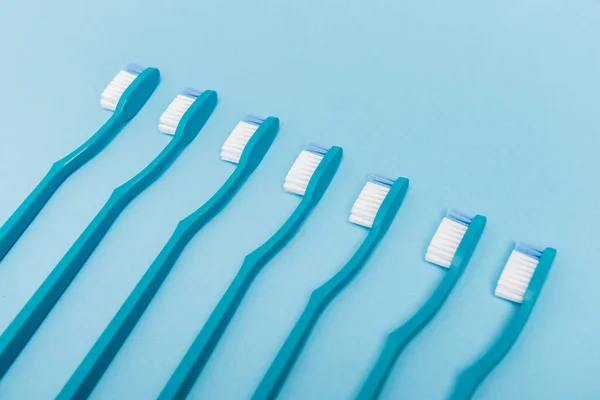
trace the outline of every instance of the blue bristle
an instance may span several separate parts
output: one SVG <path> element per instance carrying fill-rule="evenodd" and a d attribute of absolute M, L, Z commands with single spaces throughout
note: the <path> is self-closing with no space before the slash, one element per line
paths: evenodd
<path fill-rule="evenodd" d="M 379 174 L 372 174 L 369 179 L 369 181 L 373 182 L 380 185 L 390 188 L 394 185 L 395 181 L 395 180 Z"/>
<path fill-rule="evenodd" d="M 250 114 L 246 116 L 243 121 L 246 122 L 256 125 L 260 126 L 265 119 L 251 114 Z"/>
<path fill-rule="evenodd" d="M 524 243 L 520 242 L 519 242 L 515 244 L 515 250 L 526 255 L 530 256 L 539 260 L 541 257 L 544 250 L 540 248 Z"/>
<path fill-rule="evenodd" d="M 144 69 L 143 67 L 139 65 L 134 63 L 131 63 L 126 66 L 125 70 L 135 75 L 138 75 L 142 73 Z"/>
<path fill-rule="evenodd" d="M 187 87 L 182 93 L 183 95 L 194 98 L 198 98 L 201 94 L 202 92 L 190 87 Z"/>
<path fill-rule="evenodd" d="M 447 212 L 446 217 L 464 225 L 469 226 L 472 221 L 473 217 L 473 216 L 467 214 L 459 211 L 455 209 L 449 209 Z"/>
<path fill-rule="evenodd" d="M 329 151 L 330 147 L 325 147 L 317 144 L 311 143 L 305 147 L 305 150 L 319 155 L 324 156 Z"/>

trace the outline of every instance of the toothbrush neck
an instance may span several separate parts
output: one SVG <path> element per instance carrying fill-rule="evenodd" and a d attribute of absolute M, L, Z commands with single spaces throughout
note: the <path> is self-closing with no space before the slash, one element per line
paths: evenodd
<path fill-rule="evenodd" d="M 286 221 L 269 240 L 254 251 L 246 258 L 253 263 L 257 263 L 269 259 L 283 247 L 291 238 L 299 228 L 310 212 L 314 205 L 310 198 L 304 197 L 300 203 Z"/>
<path fill-rule="evenodd" d="M 310 301 L 319 307 L 322 307 L 330 301 L 358 274 L 371 254 L 380 238 L 380 231 L 377 229 L 371 230 L 358 249 L 351 258 L 337 273 L 321 286 L 315 290 L 311 296 Z"/>
<path fill-rule="evenodd" d="M 238 167 L 235 170 L 216 193 L 198 209 L 180 222 L 180 224 L 184 232 L 195 233 L 200 229 L 221 209 L 222 209 L 229 200 L 241 186 L 247 177 L 243 170 Z"/>

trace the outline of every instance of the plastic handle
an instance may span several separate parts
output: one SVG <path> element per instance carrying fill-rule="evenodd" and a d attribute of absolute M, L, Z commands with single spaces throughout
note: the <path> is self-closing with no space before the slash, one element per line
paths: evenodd
<path fill-rule="evenodd" d="M 182 136 L 176 134 L 174 138 L 152 162 L 133 178 L 118 188 L 114 190 L 107 202 L 42 284 L 0 337 L 0 377 L 3 376 L 56 303 L 120 214 L 131 201 L 159 178 L 187 145 L 187 141 L 182 140 Z M 204 123 L 217 103 L 213 101 L 213 95 L 202 100 L 207 110 L 200 113 L 205 116 Z M 182 132 L 192 128 L 189 124 Z"/>
<path fill-rule="evenodd" d="M 478 360 L 460 374 L 450 397 L 451 400 L 466 400 L 471 398 L 479 386 L 483 381 L 508 353 L 518 338 L 530 315 L 556 255 L 556 250 L 552 248 L 547 248 L 543 253 L 529 285 L 522 304 L 518 308 L 497 340 Z"/>
<path fill-rule="evenodd" d="M 285 245 L 295 234 L 322 197 L 334 176 L 341 161 L 342 149 L 338 147 L 332 147 L 321 161 L 310 182 L 302 201 L 282 227 L 265 243 L 245 258 L 240 270 L 199 333 L 161 393 L 158 399 L 182 399 L 186 397 L 209 358 L 226 328 L 236 311 L 254 279 L 262 269 Z"/>
<path fill-rule="evenodd" d="M 367 400 L 376 399 L 379 395 L 383 387 L 388 376 L 401 352 L 420 329 L 432 316 L 450 292 L 455 283 L 458 279 L 458 275 L 452 271 L 448 271 L 446 275 L 434 293 L 416 315 L 415 315 L 401 327 L 389 335 L 385 343 L 382 351 L 375 365 L 366 380 L 356 398 L 362 400 Z"/>
<path fill-rule="evenodd" d="M 84 143 L 68 155 L 53 164 L 48 173 L 18 208 L 0 228 L 0 261 L 2 260 L 62 183 L 74 172 L 98 154 L 105 148 L 127 123 L 131 119 L 138 113 L 157 87 L 160 79 L 159 71 L 154 68 L 147 68 L 136 78 L 123 94 L 115 111 L 100 129 Z"/>
<path fill-rule="evenodd" d="M 480 238 L 486 223 L 486 217 L 476 215 L 473 219 L 459 246 L 450 266 L 444 277 L 436 289 L 422 307 L 405 323 L 389 335 L 377 361 L 359 392 L 357 399 L 362 400 L 377 399 L 397 359 L 408 344 L 426 325 L 439 310 L 456 284 L 468 262 Z"/>
<path fill-rule="evenodd" d="M 90 351 L 58 395 L 56 399 L 75 399 L 87 397 L 91 392 L 139 320 L 173 267 L 179 256 L 198 230 L 211 220 L 231 199 L 243 181 L 245 176 L 241 171 L 237 169 L 220 189 L 199 209 L 179 223 L 175 231 L 157 257 L 148 269 Z"/>
<path fill-rule="evenodd" d="M 165 386 L 158 399 L 162 400 L 171 399 L 184 399 L 191 389 L 195 381 L 208 360 L 245 294 L 258 273 L 270 257 L 266 254 L 270 250 L 264 251 L 262 246 L 245 258 L 240 270 L 215 308 Z M 287 232 L 279 232 L 289 235 L 306 215 L 308 211 L 307 203 L 302 202 L 282 228 Z"/>
<path fill-rule="evenodd" d="M 357 274 L 372 251 L 378 240 L 377 235 L 369 234 L 363 243 L 347 265 L 331 279 L 312 293 L 304 310 L 281 349 L 276 356 L 252 397 L 253 400 L 276 398 L 307 340 L 319 317 L 333 299 L 352 279 Z"/>
<path fill-rule="evenodd" d="M 98 340 L 58 395 L 59 399 L 73 399 L 85 397 L 89 395 L 139 320 L 166 278 L 186 246 L 196 233 L 224 208 L 264 157 L 277 133 L 279 122 L 277 118 L 269 117 L 254 134 L 244 151 L 247 162 L 239 165 L 220 189 L 201 207 L 180 222 L 170 239 L 129 296 Z"/>
<path fill-rule="evenodd" d="M 378 212 L 372 228 L 359 248 L 346 265 L 328 281 L 312 293 L 305 309 L 266 373 L 252 397 L 253 400 L 263 400 L 276 398 L 316 323 L 321 314 L 331 302 L 352 280 L 360 271 L 380 240 L 388 229 L 400 206 L 408 188 L 408 180 L 400 177 L 388 193 Z"/>

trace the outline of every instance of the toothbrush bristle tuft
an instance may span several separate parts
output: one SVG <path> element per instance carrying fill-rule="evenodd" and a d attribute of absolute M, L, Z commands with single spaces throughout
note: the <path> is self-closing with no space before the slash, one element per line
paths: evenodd
<path fill-rule="evenodd" d="M 372 227 L 378 211 L 385 198 L 395 181 L 394 180 L 381 175 L 372 175 L 360 193 L 351 210 L 349 221 L 356 224 L 369 228 Z"/>
<path fill-rule="evenodd" d="M 229 136 L 223 145 L 221 151 L 221 159 L 234 163 L 239 163 L 244 149 L 252 136 L 264 121 L 264 119 L 253 115 L 249 115 L 243 120 L 238 123 Z"/>
<path fill-rule="evenodd" d="M 312 177 L 319 164 L 329 149 L 328 147 L 324 147 L 316 144 L 310 144 L 301 151 L 285 178 L 284 185 L 284 190 L 303 196 L 304 195 Z"/>
<path fill-rule="evenodd" d="M 504 299 L 518 303 L 522 303 L 529 284 L 541 257 L 543 250 L 523 243 L 517 243 L 510 255 L 508 260 L 501 274 L 495 291 L 495 295 Z"/>
<path fill-rule="evenodd" d="M 160 132 L 171 135 L 174 135 L 177 129 L 179 123 L 186 112 L 202 92 L 199 91 L 192 88 L 186 88 L 182 93 L 177 95 L 160 117 L 158 128 Z"/>
<path fill-rule="evenodd" d="M 111 81 L 103 91 L 101 95 L 101 99 L 100 103 L 103 108 L 113 111 L 115 110 L 120 99 L 124 92 L 143 70 L 143 68 L 136 64 L 130 64 L 124 69 L 119 71 L 118 73 Z"/>
<path fill-rule="evenodd" d="M 472 217 L 464 213 L 454 210 L 449 210 L 446 215 L 442 220 L 435 233 L 426 251 L 425 260 L 429 262 L 446 268 L 450 267 L 457 250 L 472 220 Z"/>

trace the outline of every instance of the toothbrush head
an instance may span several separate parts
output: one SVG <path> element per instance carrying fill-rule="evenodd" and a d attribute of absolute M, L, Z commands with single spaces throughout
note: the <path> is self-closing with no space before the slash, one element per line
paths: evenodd
<path fill-rule="evenodd" d="M 171 135 L 175 135 L 177 128 L 183 117 L 192 105 L 203 92 L 190 88 L 187 88 L 181 93 L 177 95 L 160 117 L 158 128 L 160 132 Z"/>
<path fill-rule="evenodd" d="M 100 104 L 104 108 L 113 111 L 125 120 L 129 120 L 136 115 L 148 99 L 158 85 L 160 78 L 160 74 L 157 68 L 143 68 L 136 64 L 130 64 L 124 69 L 119 72 L 102 92 Z"/>
<path fill-rule="evenodd" d="M 237 124 L 223 145 L 221 151 L 221 159 L 237 164 L 239 163 L 244 149 L 250 139 L 264 121 L 264 119 L 253 115 L 249 115 Z"/>
<path fill-rule="evenodd" d="M 310 144 L 304 148 L 296 159 L 285 178 L 284 185 L 284 190 L 303 196 L 308 188 L 311 179 L 317 168 L 329 150 L 329 147 L 325 147 L 315 144 Z"/>
<path fill-rule="evenodd" d="M 439 266 L 461 272 L 468 262 L 480 238 L 486 223 L 486 218 L 480 215 L 472 216 L 456 210 L 448 210 L 436 231 L 426 251 L 425 260 Z"/>
<path fill-rule="evenodd" d="M 548 268 L 554 256 L 555 250 L 551 249 L 544 250 L 540 248 L 523 243 L 517 243 L 511 253 L 501 274 L 495 291 L 495 295 L 504 299 L 521 304 L 524 301 L 526 294 L 532 285 L 532 279 L 536 271 L 540 266 L 543 256 L 549 254 L 551 258 L 549 262 L 544 262 Z"/>
<path fill-rule="evenodd" d="M 221 151 L 221 159 L 242 166 L 249 172 L 254 170 L 258 165 L 270 147 L 279 129 L 279 119 L 274 117 L 261 118 L 253 115 L 249 115 L 238 123 L 223 145 Z"/>
<path fill-rule="evenodd" d="M 372 228 L 376 219 L 379 210 L 391 189 L 397 181 L 382 175 L 372 174 L 361 191 L 351 210 L 349 221 L 355 224 L 368 228 Z"/>
<path fill-rule="evenodd" d="M 472 221 L 473 217 L 456 210 L 449 210 L 446 215 L 442 220 L 435 233 L 428 247 L 425 257 L 426 261 L 446 268 L 450 267 L 457 250 L 468 228 Z"/>

